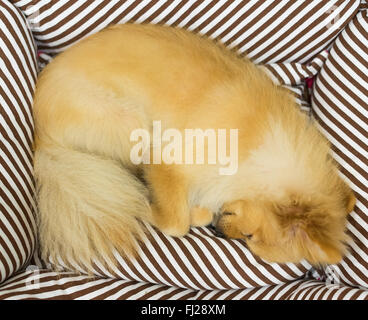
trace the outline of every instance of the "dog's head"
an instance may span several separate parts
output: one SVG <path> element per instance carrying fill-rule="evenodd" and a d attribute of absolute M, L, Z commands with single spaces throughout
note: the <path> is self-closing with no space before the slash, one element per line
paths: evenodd
<path fill-rule="evenodd" d="M 304 258 L 313 264 L 334 263 L 339 262 L 346 252 L 346 243 L 349 239 L 345 232 L 347 216 L 353 209 L 355 204 L 355 198 L 353 192 L 342 180 L 338 179 L 334 188 L 328 193 L 318 193 L 308 196 L 287 191 L 282 197 L 275 200 L 238 200 L 224 204 L 215 224 L 216 229 L 228 238 L 245 239 L 250 250 L 267 261 L 283 263 L 290 262 L 298 262 Z"/>

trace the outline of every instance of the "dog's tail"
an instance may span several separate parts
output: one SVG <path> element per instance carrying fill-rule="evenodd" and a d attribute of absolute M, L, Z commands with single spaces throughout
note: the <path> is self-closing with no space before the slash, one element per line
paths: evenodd
<path fill-rule="evenodd" d="M 39 147 L 35 153 L 35 175 L 37 187 L 40 247 L 43 260 L 54 261 L 59 257 L 65 262 L 71 260 L 81 264 L 91 266 L 94 258 L 105 257 L 113 258 L 112 254 L 114 249 L 127 256 L 135 253 L 137 242 L 143 235 L 144 229 L 140 221 L 149 221 L 151 213 L 148 198 L 148 193 L 143 183 L 116 161 L 77 151 L 58 147 L 49 148 L 45 150 Z"/>

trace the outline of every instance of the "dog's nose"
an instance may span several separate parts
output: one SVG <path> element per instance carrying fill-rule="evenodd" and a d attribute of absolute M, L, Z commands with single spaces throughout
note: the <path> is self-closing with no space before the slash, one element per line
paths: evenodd
<path fill-rule="evenodd" d="M 215 235 L 216 237 L 225 238 L 225 237 L 224 233 L 220 230 L 219 229 L 215 229 Z"/>
<path fill-rule="evenodd" d="M 216 229 L 216 227 L 220 219 L 220 215 L 221 216 L 218 212 L 217 214 L 215 214 L 211 223 L 211 227 L 215 229 Z"/>
<path fill-rule="evenodd" d="M 217 213 L 214 217 L 211 224 L 211 228 L 212 228 L 214 232 L 216 237 L 226 238 L 224 237 L 226 237 L 219 223 L 220 220 L 222 215 L 222 214 Z"/>
<path fill-rule="evenodd" d="M 225 236 L 221 228 L 216 225 L 212 225 L 211 228 L 213 231 L 216 237 L 225 238 Z"/>

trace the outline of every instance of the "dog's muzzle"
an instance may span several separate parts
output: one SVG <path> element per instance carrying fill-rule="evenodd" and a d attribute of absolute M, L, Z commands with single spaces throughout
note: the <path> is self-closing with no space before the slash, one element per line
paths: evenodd
<path fill-rule="evenodd" d="M 214 232 L 216 237 L 225 238 L 225 235 L 222 229 L 220 224 L 219 223 L 220 220 L 222 215 L 221 213 L 217 213 L 212 221 L 211 226 Z"/>

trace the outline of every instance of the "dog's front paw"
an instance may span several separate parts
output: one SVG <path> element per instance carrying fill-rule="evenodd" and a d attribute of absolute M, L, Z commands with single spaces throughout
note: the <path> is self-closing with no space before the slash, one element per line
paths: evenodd
<path fill-rule="evenodd" d="M 161 228 L 160 227 L 160 231 L 167 235 L 175 237 L 180 237 L 184 236 L 188 233 L 190 229 L 190 225 L 167 225 Z"/>
<path fill-rule="evenodd" d="M 213 213 L 206 208 L 202 208 L 198 206 L 192 208 L 190 212 L 191 222 L 191 226 L 198 227 L 206 226 L 210 224 L 212 222 L 213 218 Z"/>
<path fill-rule="evenodd" d="M 165 234 L 170 236 L 179 237 L 186 235 L 190 229 L 190 219 L 189 215 L 185 215 L 165 213 L 161 211 L 158 211 L 157 207 L 152 206 L 152 219 L 151 224 L 153 225 Z"/>

